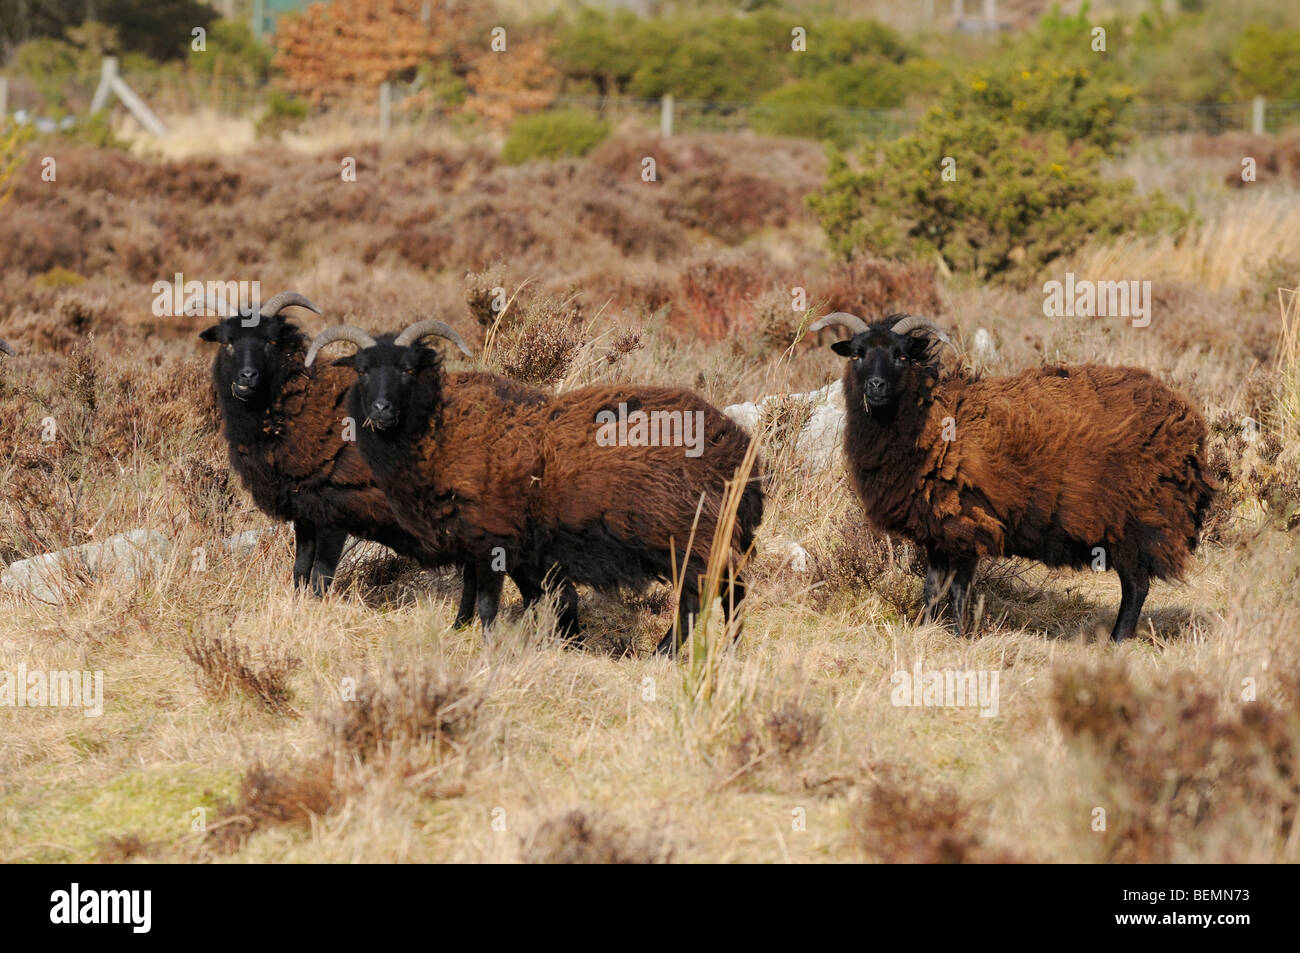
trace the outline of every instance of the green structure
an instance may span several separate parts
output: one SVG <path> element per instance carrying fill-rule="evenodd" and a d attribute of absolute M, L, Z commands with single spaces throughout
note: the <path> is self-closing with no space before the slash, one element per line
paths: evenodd
<path fill-rule="evenodd" d="M 285 13 L 294 12 L 303 9 L 317 0 L 252 0 L 252 26 L 254 33 L 261 37 L 274 33 L 279 16 Z"/>

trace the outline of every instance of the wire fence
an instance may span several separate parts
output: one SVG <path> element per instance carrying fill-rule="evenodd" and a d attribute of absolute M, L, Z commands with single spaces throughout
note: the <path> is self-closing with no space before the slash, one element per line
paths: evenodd
<path fill-rule="evenodd" d="M 913 130 L 924 114 L 921 109 L 872 109 L 814 103 L 767 103 L 557 95 L 536 91 L 470 93 L 468 98 L 448 98 L 443 91 L 414 84 L 390 84 L 386 100 L 378 87 L 353 85 L 315 88 L 306 103 L 307 119 L 331 118 L 374 127 L 382 133 L 396 128 L 463 123 L 466 114 L 509 115 L 542 110 L 575 110 L 597 115 L 613 123 L 631 122 L 670 133 L 732 133 L 790 128 L 815 117 L 850 137 L 890 140 Z M 165 118 L 207 113 L 230 118 L 255 119 L 267 111 L 275 87 L 228 76 L 206 76 L 189 73 L 131 73 L 123 77 L 156 114 Z M 1300 125 L 1300 102 L 1291 101 L 1207 103 L 1138 102 L 1131 107 L 1128 123 L 1140 134 L 1194 133 L 1216 135 L 1234 131 L 1280 132 Z M 86 115 L 101 76 L 85 74 L 64 81 L 56 90 L 22 79 L 9 80 L 7 97 L 8 112 L 28 115 Z"/>

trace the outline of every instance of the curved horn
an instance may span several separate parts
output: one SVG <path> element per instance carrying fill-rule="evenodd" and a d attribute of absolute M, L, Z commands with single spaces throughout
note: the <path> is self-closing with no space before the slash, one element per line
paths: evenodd
<path fill-rule="evenodd" d="M 914 330 L 920 329 L 924 330 L 943 343 L 955 350 L 957 350 L 949 335 L 926 318 L 907 315 L 893 325 L 891 330 L 895 333 L 900 335 L 907 334 Z"/>
<path fill-rule="evenodd" d="M 834 312 L 821 318 L 808 327 L 808 332 L 819 331 L 827 327 L 835 325 L 845 327 L 855 334 L 859 333 L 868 329 L 868 325 L 861 317 L 845 312 Z"/>
<path fill-rule="evenodd" d="M 318 314 L 322 314 L 321 310 L 308 299 L 299 293 L 292 291 L 285 291 L 275 295 L 259 306 L 259 315 L 266 317 L 273 317 L 286 307 L 293 306 L 303 307 Z"/>
<path fill-rule="evenodd" d="M 429 319 L 414 323 L 401 332 L 394 341 L 395 346 L 409 346 L 428 336 L 440 336 L 452 341 L 464 355 L 472 357 L 472 353 L 458 334 L 446 324 L 440 321 Z"/>
<path fill-rule="evenodd" d="M 376 342 L 367 332 L 353 326 L 339 325 L 327 328 L 317 335 L 310 346 L 304 361 L 304 366 L 311 367 L 319 351 L 330 343 L 341 340 L 345 340 L 355 344 L 360 348 L 366 348 L 374 346 Z"/>
<path fill-rule="evenodd" d="M 14 349 L 4 340 L 0 339 L 0 351 L 11 356 L 15 355 Z"/>

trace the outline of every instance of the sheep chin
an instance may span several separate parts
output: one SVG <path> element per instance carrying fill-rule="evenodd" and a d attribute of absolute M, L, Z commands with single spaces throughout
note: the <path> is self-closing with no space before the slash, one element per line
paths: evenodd
<path fill-rule="evenodd" d="M 234 397 L 242 402 L 247 402 L 247 397 L 241 396 L 236 390 L 236 386 L 235 382 L 231 382 L 231 392 Z"/>

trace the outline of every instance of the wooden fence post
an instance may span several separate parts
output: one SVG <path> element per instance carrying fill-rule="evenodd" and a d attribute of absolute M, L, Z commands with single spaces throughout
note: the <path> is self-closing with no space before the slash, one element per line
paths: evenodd
<path fill-rule="evenodd" d="M 674 97 L 670 94 L 666 94 L 662 97 L 661 104 L 660 129 L 661 136 L 665 138 L 671 137 L 673 133 L 674 115 Z"/>
<path fill-rule="evenodd" d="M 101 65 L 101 80 L 93 96 L 89 111 L 92 114 L 100 111 L 106 106 L 118 73 L 118 61 L 116 57 L 105 56 Z"/>
<path fill-rule="evenodd" d="M 379 97 L 379 121 L 381 134 L 386 137 L 389 133 L 391 128 L 391 82 L 385 81 L 380 84 Z"/>
<path fill-rule="evenodd" d="M 1252 105 L 1252 110 L 1251 131 L 1257 135 L 1262 135 L 1265 131 L 1265 112 L 1266 106 L 1265 99 L 1262 95 L 1258 95 L 1253 98 Z"/>

